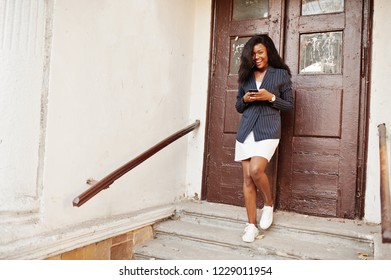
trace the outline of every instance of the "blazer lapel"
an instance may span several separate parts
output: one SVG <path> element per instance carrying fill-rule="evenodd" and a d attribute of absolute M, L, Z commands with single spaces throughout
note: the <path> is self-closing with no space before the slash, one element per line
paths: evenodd
<path fill-rule="evenodd" d="M 258 89 L 256 83 L 255 77 L 254 74 L 250 77 L 252 78 L 249 80 L 249 85 L 248 83 L 249 88 L 247 89 Z"/>
<path fill-rule="evenodd" d="M 261 87 L 263 88 L 267 87 L 269 82 L 271 78 L 274 74 L 275 70 L 276 69 L 271 66 L 268 66 L 267 70 L 263 79 Z"/>
<path fill-rule="evenodd" d="M 268 87 L 268 84 L 272 78 L 276 69 L 271 66 L 268 66 L 267 70 L 263 79 L 261 86 L 261 88 L 265 88 Z M 253 74 L 247 84 L 245 88 L 245 91 L 247 91 L 251 89 L 258 89 L 259 91 L 259 88 L 257 88 L 256 82 L 254 74 Z"/>

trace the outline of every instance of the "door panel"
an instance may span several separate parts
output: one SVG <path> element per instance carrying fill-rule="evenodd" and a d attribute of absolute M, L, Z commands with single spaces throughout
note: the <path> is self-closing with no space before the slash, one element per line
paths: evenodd
<path fill-rule="evenodd" d="M 297 93 L 295 102 L 297 109 L 294 114 L 295 122 L 294 135 L 298 137 L 312 136 L 315 137 L 329 137 L 340 138 L 341 134 L 342 95 L 342 90 L 324 89 L 314 96 L 313 91 L 306 90 L 302 89 L 298 95 Z M 308 112 L 313 111 L 317 112 L 309 117 Z"/>

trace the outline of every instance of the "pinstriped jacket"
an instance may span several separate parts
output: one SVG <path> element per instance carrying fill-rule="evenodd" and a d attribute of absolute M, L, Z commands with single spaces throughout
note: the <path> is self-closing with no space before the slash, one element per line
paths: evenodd
<path fill-rule="evenodd" d="M 255 141 L 259 141 L 267 139 L 280 139 L 281 135 L 281 123 L 280 110 L 288 111 L 293 109 L 294 105 L 294 100 L 292 92 L 292 83 L 287 70 L 275 68 L 268 66 L 261 87 L 264 88 L 275 95 L 277 99 L 273 102 L 265 101 L 259 101 L 247 103 L 243 102 L 243 96 L 251 89 L 256 89 L 256 82 L 254 76 L 247 82 L 243 85 L 239 85 L 236 103 L 236 110 L 242 114 L 236 137 L 237 141 L 243 143 L 250 132 L 253 130 Z"/>

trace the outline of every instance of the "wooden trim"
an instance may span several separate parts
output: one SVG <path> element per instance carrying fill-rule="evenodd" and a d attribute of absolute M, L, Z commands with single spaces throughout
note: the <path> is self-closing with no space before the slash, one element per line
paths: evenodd
<path fill-rule="evenodd" d="M 373 0 L 363 0 L 363 28 L 362 39 L 361 58 L 362 62 L 361 77 L 361 85 L 359 121 L 359 131 L 357 173 L 356 207 L 356 217 L 362 219 L 365 215 L 365 204 L 366 182 L 366 177 L 368 153 L 369 125 L 370 92 L 371 79 L 372 45 L 373 6 Z"/>
<path fill-rule="evenodd" d="M 379 135 L 379 142 L 380 164 L 380 187 L 381 209 L 381 219 L 382 235 L 382 239 L 383 243 L 391 243 L 391 200 L 390 195 L 389 174 L 388 155 L 387 151 L 386 134 L 386 128 L 385 124 L 378 125 Z"/>
<path fill-rule="evenodd" d="M 215 43 L 216 21 L 216 0 L 211 0 L 211 21 L 210 32 L 209 67 L 207 98 L 206 119 L 205 127 L 204 148 L 203 166 L 202 177 L 201 196 L 201 200 L 206 200 L 207 190 L 207 181 L 208 173 L 209 155 L 210 145 L 209 141 L 210 139 L 209 135 L 211 120 L 210 122 L 211 113 L 210 115 L 211 107 L 211 92 L 213 88 L 214 84 L 215 64 L 216 66 L 215 53 Z"/>
<path fill-rule="evenodd" d="M 196 120 L 194 123 L 175 133 L 160 142 L 146 151 L 124 165 L 111 173 L 99 181 L 94 184 L 87 190 L 78 196 L 73 200 L 73 206 L 79 207 L 96 195 L 101 191 L 107 188 L 112 184 L 118 179 L 131 170 L 162 149 L 200 126 L 200 121 Z"/>

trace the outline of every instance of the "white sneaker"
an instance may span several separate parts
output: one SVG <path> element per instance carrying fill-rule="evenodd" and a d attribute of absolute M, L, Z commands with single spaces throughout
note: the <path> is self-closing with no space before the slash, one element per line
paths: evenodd
<path fill-rule="evenodd" d="M 242 240 L 245 242 L 253 242 L 258 234 L 259 234 L 259 231 L 257 227 L 253 224 L 248 224 L 247 222 L 245 229 L 244 228 L 244 233 L 242 237 Z"/>
<path fill-rule="evenodd" d="M 264 206 L 263 209 L 261 218 L 260 223 L 260 228 L 264 230 L 268 229 L 271 225 L 273 221 L 273 206 Z"/>

